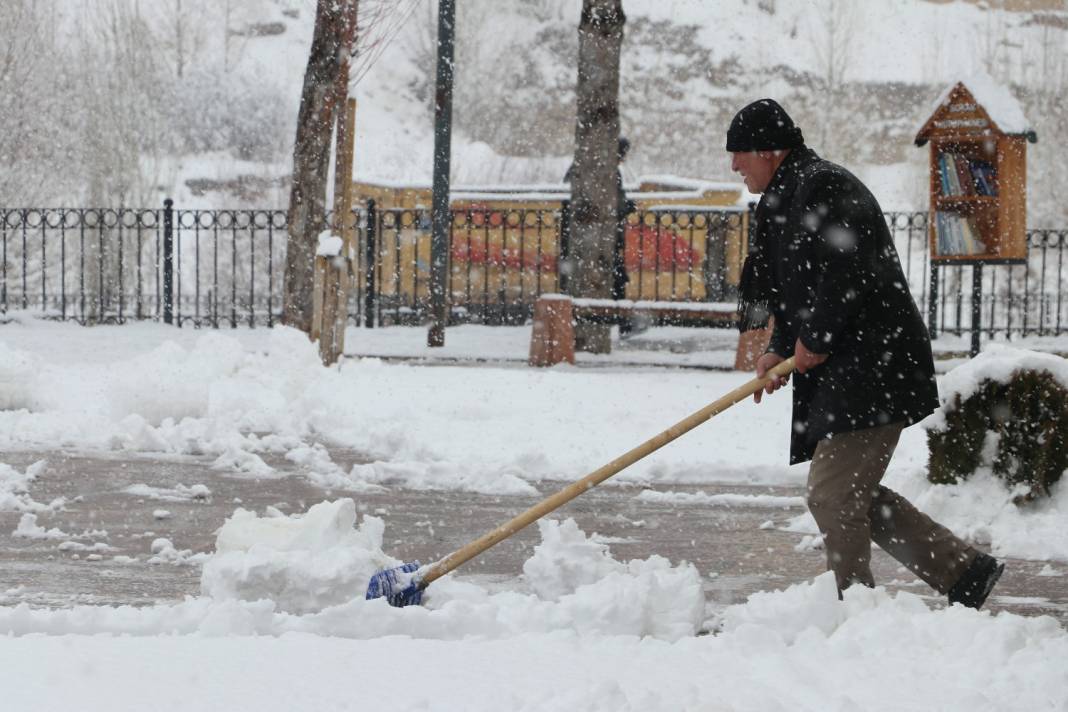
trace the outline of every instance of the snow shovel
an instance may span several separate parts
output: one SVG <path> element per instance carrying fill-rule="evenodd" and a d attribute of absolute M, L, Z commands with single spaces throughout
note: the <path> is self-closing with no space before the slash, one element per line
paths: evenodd
<path fill-rule="evenodd" d="M 371 577 L 365 599 L 385 597 L 390 604 L 397 607 L 420 604 L 424 590 L 434 581 L 573 499 L 708 420 L 715 415 L 764 388 L 773 378 L 788 376 L 794 369 L 794 359 L 790 357 L 777 365 L 762 378 L 754 378 L 659 434 L 561 490 L 478 539 L 422 570 L 418 561 L 405 563 L 401 566 L 377 572 Z"/>

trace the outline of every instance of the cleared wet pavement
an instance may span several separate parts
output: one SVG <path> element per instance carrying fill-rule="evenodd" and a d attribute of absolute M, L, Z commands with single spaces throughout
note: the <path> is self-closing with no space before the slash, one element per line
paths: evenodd
<path fill-rule="evenodd" d="M 400 559 L 431 561 L 452 552 L 539 501 L 540 497 L 479 495 L 465 492 L 416 491 L 393 487 L 382 493 L 359 494 L 326 490 L 303 477 L 298 466 L 284 460 L 267 460 L 282 476 L 260 479 L 212 470 L 210 458 L 23 452 L 4 454 L 4 462 L 20 470 L 41 459 L 47 463 L 28 491 L 34 501 L 46 503 L 58 497 L 66 498 L 66 507 L 54 514 L 39 514 L 36 525 L 68 534 L 54 538 L 28 538 L 13 535 L 23 514 L 0 511 L 0 604 L 63 607 L 78 603 L 142 605 L 176 601 L 199 592 L 200 569 L 196 555 L 213 551 L 216 529 L 240 506 L 260 512 L 270 505 L 290 515 L 326 499 L 352 496 L 360 510 L 386 519 L 385 551 Z M 798 548 L 802 535 L 780 530 L 802 507 L 657 503 L 638 499 L 643 487 L 607 483 L 564 506 L 551 517 L 572 517 L 584 531 L 605 537 L 615 559 L 646 558 L 654 554 L 694 563 L 704 578 L 708 598 L 720 606 L 741 601 L 754 591 L 783 588 L 824 571 L 823 551 Z M 1050 614 L 1068 625 L 1068 575 L 1039 575 L 1045 562 L 1011 560 L 987 608 L 1031 615 Z M 457 573 L 492 586 L 521 586 L 522 564 L 538 541 L 537 526 L 531 526 L 463 566 Z M 882 551 L 874 551 L 873 568 L 877 581 L 892 590 L 903 589 L 928 597 L 934 606 L 942 599 Z M 801 497 L 800 488 L 737 485 L 661 486 L 657 490 Z M 361 460 L 357 453 L 331 452 L 341 466 Z M 545 497 L 566 483 L 539 483 Z M 153 541 L 168 538 L 174 549 L 152 549 Z M 1055 561 L 1053 570 L 1067 572 L 1068 565 Z M 206 496 L 195 485 L 205 485 L 211 494 Z"/>

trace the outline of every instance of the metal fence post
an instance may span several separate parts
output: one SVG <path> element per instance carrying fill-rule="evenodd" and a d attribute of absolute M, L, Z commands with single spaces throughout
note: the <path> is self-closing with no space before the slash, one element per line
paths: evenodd
<path fill-rule="evenodd" d="M 374 313 L 376 305 L 376 294 L 377 238 L 377 218 L 376 203 L 374 199 L 368 199 L 366 206 L 366 226 L 365 293 L 364 298 L 365 328 L 373 328 L 375 322 Z"/>
<path fill-rule="evenodd" d="M 710 301 L 720 301 L 724 299 L 726 292 L 726 258 L 727 222 L 726 215 L 721 219 L 714 220 L 708 215 L 705 236 L 705 263 L 704 270 L 706 293 L 706 299 Z"/>
<path fill-rule="evenodd" d="M 928 304 L 928 325 L 929 338 L 933 340 L 937 337 L 938 333 L 937 315 L 939 292 L 939 266 L 932 261 L 930 265 L 929 299 Z"/>
<path fill-rule="evenodd" d="M 164 200 L 163 223 L 164 227 L 163 242 L 163 318 L 165 324 L 173 324 L 173 200 L 168 198 Z"/>
<path fill-rule="evenodd" d="M 980 353 L 981 325 L 982 261 L 977 261 L 972 266 L 971 327 L 972 327 L 970 355 L 973 358 Z"/>

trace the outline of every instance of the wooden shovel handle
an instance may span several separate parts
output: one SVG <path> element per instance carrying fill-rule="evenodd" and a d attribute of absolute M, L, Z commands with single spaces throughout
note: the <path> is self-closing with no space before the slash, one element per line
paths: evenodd
<path fill-rule="evenodd" d="M 478 539 L 433 564 L 420 580 L 419 587 L 424 588 L 437 579 L 585 492 L 634 463 L 667 444 L 740 401 L 752 395 L 766 386 L 772 379 L 789 375 L 794 369 L 794 358 L 790 357 L 777 365 L 762 378 L 755 378 L 735 389 L 652 438 L 561 490 Z"/>

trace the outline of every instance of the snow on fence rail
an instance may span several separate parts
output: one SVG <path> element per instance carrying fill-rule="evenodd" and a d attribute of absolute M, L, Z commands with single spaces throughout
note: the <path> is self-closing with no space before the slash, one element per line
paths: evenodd
<path fill-rule="evenodd" d="M 133 318 L 196 326 L 273 325 L 281 314 L 287 211 L 274 209 L 182 210 L 168 202 L 153 209 L 0 209 L 0 313 L 17 310 L 83 323 L 121 323 Z M 522 323 L 529 318 L 537 295 L 565 291 L 567 276 L 560 268 L 569 246 L 567 203 L 557 208 L 455 208 L 451 227 L 449 286 L 453 320 L 495 324 Z M 626 224 L 624 260 L 629 277 L 627 299 L 689 303 L 732 302 L 747 243 L 748 213 L 736 209 L 693 206 L 665 206 L 630 214 Z M 421 323 L 429 312 L 430 217 L 428 209 L 380 209 L 370 200 L 348 218 L 357 244 L 353 256 L 356 279 L 349 311 L 352 321 L 367 324 Z M 1064 288 L 1068 230 L 1029 229 L 1027 264 L 983 266 L 980 320 L 984 335 L 1055 335 L 1068 332 L 1068 296 Z M 972 269 L 969 265 L 931 266 L 928 257 L 926 212 L 901 212 L 886 214 L 910 288 L 933 333 L 966 333 L 971 330 Z"/>

